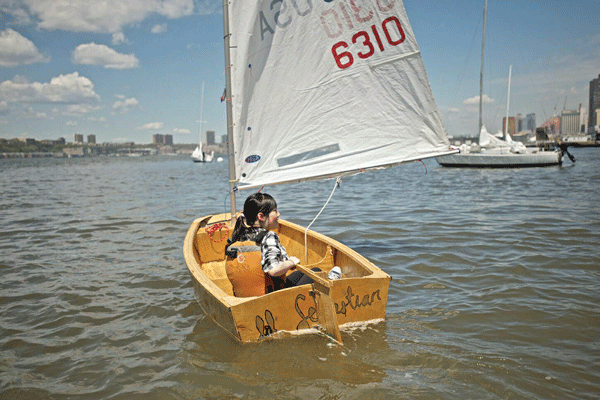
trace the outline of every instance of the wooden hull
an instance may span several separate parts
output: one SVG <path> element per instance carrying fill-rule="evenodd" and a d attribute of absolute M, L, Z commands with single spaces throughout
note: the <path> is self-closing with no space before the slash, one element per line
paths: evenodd
<path fill-rule="evenodd" d="M 235 297 L 225 271 L 224 248 L 232 230 L 227 213 L 199 218 L 193 222 L 185 238 L 183 248 L 185 260 L 188 267 L 200 307 L 218 325 L 233 337 L 242 342 L 253 342 L 283 331 L 293 332 L 318 327 L 315 298 L 312 292 L 312 286 L 308 285 L 280 290 L 263 296 L 242 298 Z M 343 278 L 332 282 L 331 294 L 335 305 L 337 321 L 340 326 L 384 320 L 389 286 L 391 277 L 362 256 L 341 243 L 312 231 L 308 231 L 308 260 L 304 263 L 308 266 L 316 265 L 326 272 L 335 265 L 341 267 Z M 280 219 L 278 234 L 289 255 L 304 261 L 304 228 Z"/>

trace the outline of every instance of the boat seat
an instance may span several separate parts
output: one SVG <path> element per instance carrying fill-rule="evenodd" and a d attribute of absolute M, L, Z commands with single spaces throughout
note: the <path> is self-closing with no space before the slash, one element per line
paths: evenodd
<path fill-rule="evenodd" d="M 227 258 L 226 269 L 229 280 L 233 289 L 233 294 L 237 297 L 248 297 L 264 295 L 269 292 L 267 286 L 278 287 L 282 287 L 283 281 L 279 282 L 279 279 L 272 278 L 265 274 L 260 263 L 260 254 L 257 256 L 246 256 L 243 262 L 239 262 L 234 259 Z M 327 246 L 326 253 L 320 261 L 306 266 L 312 269 L 316 267 L 320 269 L 319 275 L 325 277 L 328 272 L 334 265 L 334 251 L 331 246 Z M 251 266 L 248 262 L 252 259 Z"/>

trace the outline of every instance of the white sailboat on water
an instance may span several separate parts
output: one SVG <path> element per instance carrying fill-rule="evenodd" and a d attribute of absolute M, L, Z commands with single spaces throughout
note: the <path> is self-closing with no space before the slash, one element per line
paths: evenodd
<path fill-rule="evenodd" d="M 487 17 L 487 0 L 485 0 L 480 79 L 479 114 L 479 143 L 471 146 L 461 145 L 459 154 L 436 157 L 437 162 L 442 166 L 447 167 L 503 168 L 528 167 L 535 167 L 561 165 L 563 154 L 562 150 L 545 151 L 537 148 L 533 149 L 526 147 L 523 143 L 512 141 L 508 129 L 508 114 L 510 98 L 510 85 L 512 65 L 509 71 L 509 75 L 506 122 L 504 128 L 504 141 L 488 133 L 482 122 L 483 82 L 483 75 L 486 29 Z"/>
<path fill-rule="evenodd" d="M 280 219 L 278 234 L 289 255 L 298 257 L 304 265 L 317 266 L 326 273 L 335 265 L 342 269 L 342 279 L 331 281 L 315 275 L 315 284 L 289 288 L 253 297 L 236 297 L 226 273 L 224 249 L 237 214 L 236 193 L 266 185 L 341 177 L 452 153 L 437 105 L 434 100 L 420 52 L 401 0 L 373 0 L 360 2 L 260 1 L 223 0 L 225 52 L 226 92 L 230 185 L 230 213 L 202 216 L 193 222 L 185 238 L 183 251 L 200 306 L 211 319 L 233 337 L 243 342 L 254 341 L 286 331 L 299 331 L 319 327 L 340 343 L 340 326 L 384 320 L 390 276 L 356 252 L 333 239 Z"/>
<path fill-rule="evenodd" d="M 204 144 L 200 143 L 193 152 L 191 156 L 191 157 L 194 162 L 198 162 L 202 163 L 205 162 L 207 163 L 212 162 L 214 155 L 214 151 L 210 151 L 212 152 L 210 154 L 206 154 L 203 149 L 203 145 Z"/>
<path fill-rule="evenodd" d="M 199 137 L 199 143 L 195 150 L 192 153 L 191 157 L 194 162 L 201 162 L 199 163 L 208 162 L 212 162 L 214 155 L 214 151 L 211 152 L 211 154 L 206 154 L 203 149 L 202 135 L 203 113 L 204 91 L 204 81 L 202 85 L 201 108 L 200 124 Z"/>

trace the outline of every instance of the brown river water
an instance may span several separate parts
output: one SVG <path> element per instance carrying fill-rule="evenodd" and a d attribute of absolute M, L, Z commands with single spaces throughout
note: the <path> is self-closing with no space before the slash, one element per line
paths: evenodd
<path fill-rule="evenodd" d="M 192 221 L 199 216 L 228 210 L 228 163 L 195 164 L 187 157 L 169 157 L 0 160 L 0 399 L 553 399 L 598 399 L 600 388 L 600 149 L 571 149 L 577 160 L 574 165 L 567 159 L 562 167 L 504 170 L 445 169 L 432 160 L 346 178 L 313 228 L 357 250 L 392 276 L 385 322 L 342 332 L 344 347 L 335 346 L 322 335 L 313 334 L 241 345 L 201 314 L 182 254 L 183 239 Z M 333 180 L 264 188 L 277 199 L 282 218 L 307 226 L 331 194 Z M 238 205 L 250 193 L 238 193 Z"/>

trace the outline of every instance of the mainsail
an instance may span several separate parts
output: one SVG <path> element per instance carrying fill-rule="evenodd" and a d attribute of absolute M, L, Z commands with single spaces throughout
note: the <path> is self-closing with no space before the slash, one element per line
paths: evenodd
<path fill-rule="evenodd" d="M 231 0 L 229 6 L 231 89 L 235 176 L 241 188 L 327 177 L 394 165 L 406 162 L 452 153 L 438 108 L 433 97 L 420 52 L 401 0 L 376 0 L 367 2 L 352 0 L 277 0 L 252 1 Z"/>

